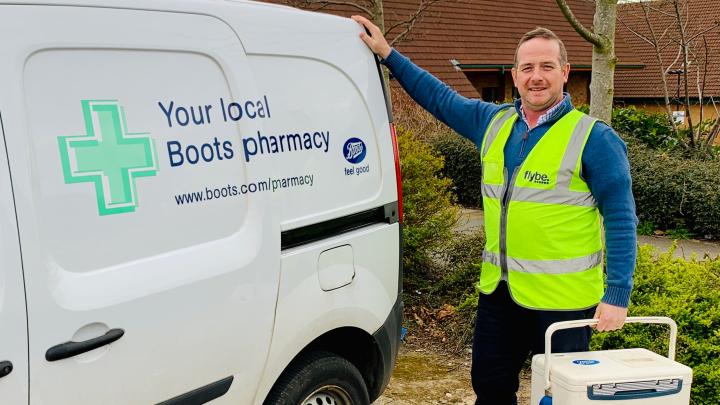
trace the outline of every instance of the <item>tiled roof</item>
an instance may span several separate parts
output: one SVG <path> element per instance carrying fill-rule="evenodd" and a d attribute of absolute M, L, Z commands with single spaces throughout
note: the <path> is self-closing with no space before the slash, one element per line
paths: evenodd
<path fill-rule="evenodd" d="M 638 57 L 643 60 L 646 67 L 642 70 L 615 72 L 615 98 L 663 98 L 662 79 L 655 51 L 652 46 L 631 32 L 625 25 L 646 36 L 651 36 L 642 8 L 643 4 L 623 4 L 619 8 L 618 36 L 622 36 L 637 53 Z M 692 36 L 712 26 L 715 22 L 720 21 L 720 0 L 689 0 L 688 37 Z M 720 29 L 717 28 L 705 34 L 708 45 L 708 68 L 705 92 L 706 96 L 720 96 L 720 42 Z M 676 19 L 662 12 L 674 13 L 674 8 L 666 1 L 655 1 L 650 4 L 664 12 L 649 11 L 656 36 L 660 36 L 666 28 L 669 28 L 665 38 L 661 43 L 666 44 L 679 38 Z M 690 97 L 697 97 L 697 69 L 700 68 L 702 75 L 705 50 L 702 38 L 698 38 L 692 44 L 699 57 L 699 64 L 693 64 L 689 69 L 692 73 L 688 83 Z M 667 67 L 678 56 L 679 44 L 666 46 L 662 53 L 663 64 Z M 667 78 L 669 95 L 671 99 L 677 96 L 677 75 L 667 74 Z M 682 62 L 673 64 L 672 69 L 682 69 Z M 684 96 L 684 86 L 681 81 L 681 96 Z M 681 8 L 684 16 L 686 11 Z"/>
<path fill-rule="evenodd" d="M 539 26 L 548 28 L 555 32 L 565 43 L 571 65 L 589 67 L 592 59 L 592 46 L 578 35 L 565 19 L 554 0 L 440 0 L 427 9 L 406 40 L 397 44 L 396 48 L 409 57 L 416 63 L 450 85 L 463 95 L 476 98 L 480 96 L 464 74 L 454 68 L 449 60 L 454 59 L 464 65 L 512 65 L 514 58 L 514 53 L 517 43 L 523 34 Z M 384 0 L 385 19 L 387 27 L 413 13 L 418 8 L 419 0 Z M 591 27 L 595 8 L 593 0 L 567 0 L 575 15 L 587 29 Z M 620 37 L 615 46 L 620 65 L 641 63 Z M 359 12 L 350 6 L 332 6 L 322 9 L 327 12 L 348 16 Z M 289 4 L 289 0 L 268 0 L 273 2 Z"/>

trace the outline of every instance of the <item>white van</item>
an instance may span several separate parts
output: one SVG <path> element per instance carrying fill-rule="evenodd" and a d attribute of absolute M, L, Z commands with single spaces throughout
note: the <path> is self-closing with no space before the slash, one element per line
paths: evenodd
<path fill-rule="evenodd" d="M 401 211 L 397 147 L 376 59 L 357 36 L 361 28 L 352 20 L 261 3 L 211 0 L 45 0 L 36 3 L 0 0 L 0 307 L 0 403 L 5 404 L 286 404 L 367 404 L 379 396 L 391 375 L 399 342 L 401 315 Z"/>

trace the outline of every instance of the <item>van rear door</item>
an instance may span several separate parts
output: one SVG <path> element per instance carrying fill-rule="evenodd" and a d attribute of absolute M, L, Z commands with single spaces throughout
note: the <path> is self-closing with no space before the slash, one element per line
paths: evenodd
<path fill-rule="evenodd" d="M 15 212 L 2 127 L 2 116 L 0 112 L 0 332 L 0 397 L 3 403 L 14 404 L 28 403 L 28 397 L 27 324 L 22 270 Z"/>
<path fill-rule="evenodd" d="M 241 135 L 261 132 L 267 103 L 256 91 L 242 45 L 234 31 L 221 21 L 208 15 L 128 9 L 31 5 L 0 5 L 0 35 L 13 40 L 0 41 L 0 98 L 16 201 L 27 293 L 31 402 L 41 404 L 151 404 L 174 398 L 183 403 L 199 403 L 219 395 L 238 404 L 251 403 L 266 358 L 272 330 L 279 273 L 280 229 L 267 210 L 267 193 L 259 192 L 253 179 L 268 177 L 247 170 L 241 150 Z M 18 269 L 17 242 L 11 243 L 15 225 L 0 221 L 3 245 L 13 248 L 0 256 L 0 275 L 11 279 L 2 298 L 17 300 Z M 18 339 L 0 346 L 0 360 L 22 361 L 22 342 L 25 326 L 19 311 L 12 318 L 0 318 L 3 343 L 11 330 Z M 8 221 L 6 201 L 5 163 L 0 162 L 1 221 Z M 10 402 L 23 386 L 19 380 L 12 395 L 0 384 L 2 403 Z M 220 4 L 197 3 L 204 13 Z"/>

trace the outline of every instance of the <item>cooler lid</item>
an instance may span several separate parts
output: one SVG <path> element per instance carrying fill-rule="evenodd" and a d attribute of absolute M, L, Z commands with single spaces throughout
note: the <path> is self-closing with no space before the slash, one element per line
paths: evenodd
<path fill-rule="evenodd" d="M 602 351 L 552 354 L 550 382 L 566 386 L 566 388 L 576 390 L 586 390 L 588 385 L 600 383 L 605 383 L 660 380 L 680 377 L 684 379 L 686 384 L 690 383 L 692 372 L 690 368 L 651 351 L 641 348 Z M 532 363 L 532 371 L 541 375 L 544 371 L 545 355 L 534 355 Z"/>

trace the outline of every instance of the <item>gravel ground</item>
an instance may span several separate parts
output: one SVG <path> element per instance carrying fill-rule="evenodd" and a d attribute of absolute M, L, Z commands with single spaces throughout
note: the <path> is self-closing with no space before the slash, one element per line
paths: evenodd
<path fill-rule="evenodd" d="M 452 404 L 473 405 L 475 400 L 470 381 L 470 356 L 466 358 L 435 353 L 426 349 L 410 349 L 404 346 L 400 350 L 397 364 L 390 382 L 383 395 L 373 405 L 423 405 Z M 525 373 L 521 377 L 519 395 L 519 405 L 529 405 L 530 383 L 529 374 Z"/>

